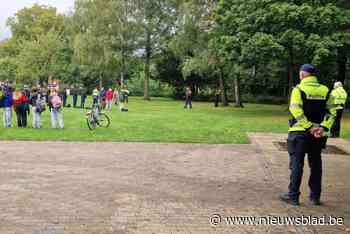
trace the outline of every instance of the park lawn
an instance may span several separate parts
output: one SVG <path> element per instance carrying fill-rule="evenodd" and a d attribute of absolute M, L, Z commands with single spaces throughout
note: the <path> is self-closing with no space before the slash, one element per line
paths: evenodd
<path fill-rule="evenodd" d="M 31 129 L 33 128 L 21 129 L 16 128 L 6 129 L 0 127 L 0 140 L 66 141 L 106 141 L 129 142 L 170 142 L 193 143 L 205 143 L 242 144 L 249 143 L 247 135 L 247 132 L 263 132 L 284 133 L 288 130 L 287 121 L 289 116 L 285 106 L 269 105 L 246 104 L 244 109 L 239 109 L 231 107 L 225 108 L 214 108 L 212 103 L 194 102 L 194 108 L 186 111 L 183 107 L 183 102 L 160 98 L 155 98 L 150 101 L 145 101 L 140 98 L 131 97 L 128 106 L 129 112 L 119 112 L 115 106 L 113 112 L 108 114 L 112 121 L 110 128 L 106 129 L 101 128 L 94 131 L 88 130 L 85 118 L 85 113 L 87 110 L 68 108 L 64 109 L 65 130 L 50 129 L 50 125 L 49 112 L 47 111 L 43 114 L 42 119 L 43 129 Z M 350 140 L 350 118 L 347 116 L 344 122 L 346 127 L 343 135 Z"/>

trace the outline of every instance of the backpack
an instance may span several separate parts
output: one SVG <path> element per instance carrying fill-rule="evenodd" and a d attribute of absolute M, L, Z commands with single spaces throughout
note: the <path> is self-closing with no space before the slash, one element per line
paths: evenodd
<path fill-rule="evenodd" d="M 41 113 L 45 111 L 46 109 L 46 104 L 45 100 L 39 97 L 38 98 L 36 101 L 36 106 L 35 104 L 36 110 L 36 112 Z"/>
<path fill-rule="evenodd" d="M 61 99 L 58 95 L 54 95 L 52 98 L 51 103 L 53 108 L 57 109 L 61 108 L 62 104 L 62 100 Z"/>

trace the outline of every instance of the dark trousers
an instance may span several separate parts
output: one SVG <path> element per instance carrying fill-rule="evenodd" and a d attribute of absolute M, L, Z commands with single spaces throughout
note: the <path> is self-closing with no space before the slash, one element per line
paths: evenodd
<path fill-rule="evenodd" d="M 63 106 L 66 107 L 67 105 L 67 97 L 65 94 L 62 99 L 63 99 Z"/>
<path fill-rule="evenodd" d="M 186 97 L 186 100 L 184 108 L 187 108 L 189 106 L 190 109 L 192 109 L 192 100 L 189 96 L 187 99 Z"/>
<path fill-rule="evenodd" d="M 86 97 L 87 96 L 83 95 L 81 97 L 81 105 L 80 106 L 82 109 L 86 107 L 85 106 Z"/>
<path fill-rule="evenodd" d="M 93 96 L 93 105 L 97 105 L 99 101 L 98 97 L 97 96 Z"/>
<path fill-rule="evenodd" d="M 290 165 L 289 165 L 291 172 L 290 177 L 289 192 L 289 196 L 293 199 L 298 199 L 300 194 L 300 186 L 302 181 L 304 164 L 305 155 L 308 154 L 308 162 L 310 169 L 310 176 L 308 184 L 311 190 L 310 195 L 310 199 L 319 199 L 321 195 L 322 168 L 322 163 L 321 152 L 325 145 L 325 138 L 321 138 L 319 139 L 315 138 L 308 133 L 302 132 L 290 132 L 287 141 L 288 145 L 288 149 L 290 160 Z"/>
<path fill-rule="evenodd" d="M 215 97 L 215 107 L 218 107 L 218 105 L 220 101 L 220 97 L 221 96 L 217 95 Z"/>
<path fill-rule="evenodd" d="M 73 107 L 76 108 L 77 107 L 78 95 L 73 95 Z"/>
<path fill-rule="evenodd" d="M 340 136 L 341 124 L 341 120 L 343 112 L 343 109 L 339 110 L 337 110 L 337 114 L 335 120 L 335 121 L 331 129 L 331 136 L 334 137 L 338 137 Z"/>
<path fill-rule="evenodd" d="M 17 107 L 15 110 L 17 118 L 17 124 L 19 128 L 23 128 L 27 127 L 27 111 L 20 107 Z"/>

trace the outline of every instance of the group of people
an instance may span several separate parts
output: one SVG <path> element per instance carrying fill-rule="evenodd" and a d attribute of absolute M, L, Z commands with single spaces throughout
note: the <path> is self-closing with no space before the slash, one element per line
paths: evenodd
<path fill-rule="evenodd" d="M 128 103 L 128 98 L 130 93 L 126 85 L 123 85 L 120 89 L 116 88 L 114 90 L 110 88 L 106 90 L 102 87 L 101 89 L 95 88 L 92 93 L 93 103 L 93 105 L 97 105 L 101 107 L 102 109 L 106 109 L 111 112 L 114 104 L 118 106 L 120 111 L 125 112 L 129 110 L 125 107 L 125 103 Z"/>
<path fill-rule="evenodd" d="M 13 110 L 16 114 L 18 128 L 26 128 L 28 125 L 28 116 L 32 113 L 32 127 L 36 129 L 41 128 L 41 115 L 47 108 L 50 113 L 52 128 L 64 129 L 64 124 L 63 107 L 71 107 L 78 108 L 78 98 L 80 95 L 80 108 L 85 108 L 85 104 L 87 97 L 87 89 L 82 87 L 78 88 L 72 87 L 59 90 L 55 87 L 44 88 L 40 86 L 37 86 L 30 89 L 27 85 L 20 89 L 15 88 L 7 82 L 0 82 L 0 108 L 3 109 L 3 124 L 4 128 L 12 128 Z M 95 88 L 93 91 L 93 104 L 98 105 L 101 110 L 106 109 L 111 112 L 114 104 L 119 106 L 120 111 L 128 111 L 124 104 L 128 102 L 129 91 L 125 85 L 120 90 L 116 89 L 114 90 L 110 88 L 109 90 Z M 70 95 L 72 98 L 72 104 L 69 103 Z"/>
<path fill-rule="evenodd" d="M 3 125 L 6 129 L 12 127 L 13 110 L 15 111 L 17 119 L 17 126 L 20 128 L 26 128 L 28 124 L 27 119 L 32 111 L 32 118 L 33 122 L 32 127 L 36 129 L 41 128 L 41 114 L 46 110 L 47 106 L 51 115 L 51 122 L 52 128 L 64 128 L 63 113 L 62 109 L 63 105 L 63 99 L 55 89 L 51 89 L 47 90 L 39 86 L 29 89 L 28 86 L 25 86 L 21 89 L 17 89 L 13 87 L 7 83 L 2 83 L 0 86 L 0 106 L 3 110 Z"/>

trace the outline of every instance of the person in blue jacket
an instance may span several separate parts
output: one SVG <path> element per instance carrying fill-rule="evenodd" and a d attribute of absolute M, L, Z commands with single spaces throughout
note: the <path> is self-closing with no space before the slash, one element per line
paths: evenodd
<path fill-rule="evenodd" d="M 4 89 L 4 95 L 2 99 L 2 106 L 4 110 L 3 113 L 3 122 L 4 128 L 10 128 L 12 125 L 12 112 L 13 100 L 12 89 L 9 87 L 8 87 Z"/>

